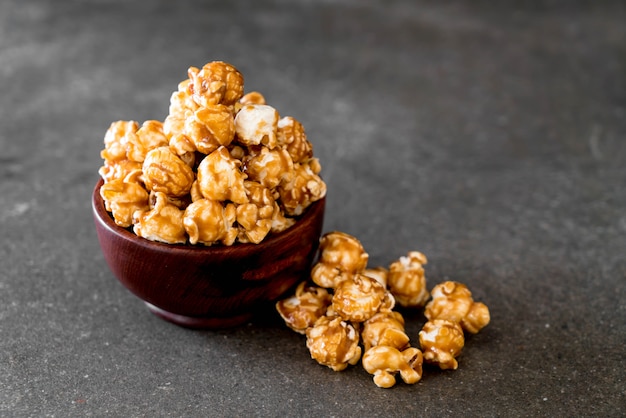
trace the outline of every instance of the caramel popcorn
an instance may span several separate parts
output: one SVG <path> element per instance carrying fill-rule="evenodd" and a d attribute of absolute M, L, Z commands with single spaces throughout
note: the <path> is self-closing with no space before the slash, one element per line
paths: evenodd
<path fill-rule="evenodd" d="M 371 348 L 364 353 L 362 360 L 363 367 L 369 373 L 374 375 L 373 381 L 378 387 L 385 388 L 389 388 L 395 385 L 396 381 L 395 374 L 399 372 L 403 381 L 408 384 L 414 384 L 421 380 L 423 356 L 420 350 L 414 347 L 410 347 L 402 351 L 394 347 L 380 345 Z"/>
<path fill-rule="evenodd" d="M 369 319 L 363 323 L 361 334 L 362 341 L 366 352 L 373 346 L 381 345 L 393 347 L 399 350 L 403 350 L 409 346 L 409 338 L 405 331 L 404 327 L 405 323 L 404 319 L 400 313 L 395 311 L 378 312 Z"/>
<path fill-rule="evenodd" d="M 341 282 L 336 286 L 332 300 L 332 307 L 334 311 L 345 320 L 353 322 L 362 322 L 368 320 L 378 312 L 385 298 L 386 292 L 385 288 L 375 280 L 366 276 L 357 273 L 349 278 Z"/>
<path fill-rule="evenodd" d="M 181 238 L 171 233 L 171 224 L 163 222 L 164 233 L 158 233 L 158 220 L 166 218 L 147 215 L 147 196 L 159 196 L 160 200 L 185 212 L 190 203 L 201 201 L 187 212 L 185 229 L 188 243 L 203 245 L 245 243 L 259 243 L 269 235 L 282 232 L 292 226 L 310 205 L 325 196 L 327 187 L 319 175 L 321 168 L 304 133 L 302 125 L 292 117 L 281 118 L 277 110 L 268 104 L 264 96 L 256 91 L 244 94 L 243 76 L 234 66 L 217 60 L 200 68 L 190 67 L 187 72 L 188 78 L 180 82 L 169 98 L 168 114 L 163 121 L 149 120 L 140 125 L 134 121 L 114 121 L 106 131 L 101 156 L 105 164 L 98 170 L 105 184 L 101 192 L 106 207 L 118 225 L 140 231 L 143 237 L 166 242 L 180 242 Z M 140 171 L 133 182 L 123 180 L 136 171 Z M 142 225 L 134 227 L 141 219 Z"/>
<path fill-rule="evenodd" d="M 242 107 L 237 114 L 234 122 L 237 135 L 239 141 L 246 146 L 263 145 L 271 149 L 277 147 L 277 127 L 279 116 L 278 112 L 273 107 L 263 104 L 249 104 Z"/>
<path fill-rule="evenodd" d="M 184 212 L 183 221 L 184 228 L 189 237 L 189 242 L 192 244 L 202 243 L 200 244 L 211 245 L 218 242 L 228 245 L 232 244 L 237 236 L 238 230 L 233 225 L 236 219 L 236 210 L 234 204 L 230 204 L 224 205 L 219 201 L 208 199 L 200 199 L 193 202 L 187 206 Z"/>
<path fill-rule="evenodd" d="M 306 329 L 306 345 L 310 352 L 311 357 L 321 364 L 327 366 L 336 371 L 344 370 L 349 364 L 353 365 L 357 364 L 361 356 L 361 348 L 359 345 L 359 334 L 354 326 L 340 317 L 334 317 L 322 316 L 317 320 L 313 326 Z"/>
<path fill-rule="evenodd" d="M 205 64 L 201 69 L 190 67 L 188 71 L 189 79 L 188 89 L 193 99 L 199 106 L 204 107 L 216 104 L 223 104 L 229 106 L 233 105 L 243 96 L 244 88 L 244 80 L 242 75 L 236 68 L 229 64 L 217 61 Z"/>
<path fill-rule="evenodd" d="M 288 152 L 283 149 L 270 149 L 266 147 L 261 147 L 259 152 L 253 155 L 245 161 L 243 170 L 247 175 L 250 180 L 257 181 L 272 190 L 282 183 L 291 181 L 295 174 L 293 162 Z"/>
<path fill-rule="evenodd" d="M 100 190 L 100 195 L 106 203 L 106 209 L 112 213 L 116 224 L 124 228 L 132 225 L 133 219 L 133 214 L 137 211 L 148 210 L 149 194 L 138 181 L 137 177 L 141 174 L 141 170 L 135 170 L 127 175 L 124 179 L 115 179 L 108 182 L 103 185 Z"/>
<path fill-rule="evenodd" d="M 318 160 L 313 158 L 306 162 L 294 164 L 294 175 L 293 180 L 282 184 L 277 188 L 286 213 L 292 216 L 300 216 L 310 204 L 322 198 L 326 195 L 326 185 L 318 175 L 320 168 Z"/>
<path fill-rule="evenodd" d="M 184 212 L 177 207 L 169 202 L 164 192 L 155 192 L 156 200 L 153 208 L 148 211 L 138 211 L 134 213 L 133 220 L 133 229 L 136 235 L 154 241 L 158 241 L 170 244 L 179 244 L 186 243 L 187 237 L 183 222 Z"/>
<path fill-rule="evenodd" d="M 391 292 L 400 306 L 407 307 L 422 307 L 428 299 L 429 295 L 426 284 L 423 265 L 427 263 L 426 257 L 421 253 L 417 251 L 411 251 L 406 256 L 401 257 L 390 265 L 387 277 L 388 285 Z"/>
<path fill-rule="evenodd" d="M 284 148 L 289 154 L 294 163 L 299 163 L 305 162 L 313 157 L 313 149 L 312 145 L 308 140 L 303 125 L 293 117 L 288 116 L 280 119 L 277 125 L 277 134 L 278 144 Z"/>
<path fill-rule="evenodd" d="M 231 201 L 238 204 L 243 204 L 248 202 L 244 184 L 245 175 L 238 169 L 242 162 L 233 158 L 225 147 L 221 147 L 201 160 L 197 170 L 197 178 L 202 195 L 206 198 L 214 200 L 227 201 Z"/>
<path fill-rule="evenodd" d="M 143 123 L 143 125 L 135 132 L 128 132 L 125 136 L 123 141 L 126 145 L 126 155 L 130 160 L 142 163 L 145 159 L 148 152 L 153 149 L 164 146 L 167 146 L 169 142 L 163 131 L 163 123 L 155 120 L 150 120 Z"/>
<path fill-rule="evenodd" d="M 247 203 L 237 206 L 236 211 L 236 219 L 240 227 L 239 242 L 251 242 L 257 244 L 262 241 L 271 230 L 275 208 L 277 207 L 269 189 L 262 184 L 252 181 L 244 181 L 244 187 L 249 204 Z"/>
<path fill-rule="evenodd" d="M 282 300 L 276 303 L 276 308 L 288 327 L 299 333 L 305 334 L 308 327 L 312 327 L 319 318 L 323 316 L 331 302 L 331 296 L 326 289 L 319 287 L 310 285 L 305 281 L 300 283 L 296 289 L 294 296 Z"/>
<path fill-rule="evenodd" d="M 458 323 L 442 319 L 435 319 L 427 322 L 419 333 L 419 339 L 425 362 L 432 363 L 437 365 L 442 369 L 457 369 L 458 365 L 456 358 L 462 351 L 465 341 L 463 331 L 461 327 Z"/>
<path fill-rule="evenodd" d="M 204 154 L 209 154 L 222 146 L 228 146 L 234 140 L 235 134 L 235 130 L 234 119 L 230 109 L 226 106 L 217 104 L 198 109 L 193 113 L 193 117 L 189 117 L 184 121 L 183 133 L 194 145 L 196 150 Z"/>
<path fill-rule="evenodd" d="M 432 290 L 432 300 L 426 305 L 424 313 L 429 320 L 439 319 L 443 319 L 454 322 L 459 323 L 464 330 L 473 334 L 476 333 L 490 322 L 490 315 L 487 306 L 479 302 L 474 302 L 470 291 L 465 285 L 457 282 L 447 281 L 435 286 Z"/>
<path fill-rule="evenodd" d="M 154 149 L 148 152 L 143 163 L 143 169 L 144 179 L 147 189 L 157 192 L 161 192 L 167 195 L 179 197 L 188 194 L 194 179 L 194 173 L 190 167 L 166 146 L 162 146 Z"/>
<path fill-rule="evenodd" d="M 311 278 L 317 285 L 327 288 L 334 288 L 343 280 L 351 274 L 362 272 L 366 267 L 369 256 L 365 251 L 361 243 L 354 237 L 348 234 L 337 231 L 324 234 L 320 240 L 319 252 L 320 250 L 319 260 L 313 268 L 311 272 Z"/>

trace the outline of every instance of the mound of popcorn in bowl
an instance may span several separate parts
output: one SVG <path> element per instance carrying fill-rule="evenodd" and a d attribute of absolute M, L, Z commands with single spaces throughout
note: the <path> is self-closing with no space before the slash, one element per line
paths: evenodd
<path fill-rule="evenodd" d="M 129 228 L 137 235 L 146 239 L 170 244 L 231 245 L 238 243 L 260 243 L 270 234 L 280 232 L 292 226 L 309 205 L 325 196 L 327 187 L 319 174 L 322 166 L 313 155 L 313 148 L 301 123 L 291 116 L 281 116 L 258 91 L 244 94 L 244 78 L 236 68 L 226 62 L 214 61 L 199 68 L 189 67 L 187 79 L 182 81 L 171 95 L 168 115 L 163 121 L 149 120 L 140 125 L 134 121 L 115 121 L 107 130 L 101 155 L 104 163 L 99 172 L 104 182 L 100 190 L 106 208 L 120 227 Z"/>

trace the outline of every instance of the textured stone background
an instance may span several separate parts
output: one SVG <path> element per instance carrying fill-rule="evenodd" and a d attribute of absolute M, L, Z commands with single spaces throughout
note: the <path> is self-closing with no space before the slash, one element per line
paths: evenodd
<path fill-rule="evenodd" d="M 234 2 L 93 0 L 89 1 L 4 0 L 0 5 L 0 416 L 61 416 L 619 416 L 625 413 L 626 258 L 626 10 L 623 2 L 551 1 L 250 1 Z M 379 390 L 360 366 L 338 374 L 311 361 L 302 337 L 286 329 L 272 313 L 248 325 L 224 331 L 188 331 L 156 318 L 110 274 L 96 241 L 89 200 L 97 178 L 104 131 L 114 119 L 163 119 L 171 93 L 188 69 L 216 59 L 232 62 L 245 74 L 247 91 L 260 90 L 283 115 L 293 115 L 303 123 L 322 163 L 329 190 L 325 231 L 339 229 L 359 237 L 370 254 L 371 265 L 385 265 L 414 248 L 428 255 L 428 286 L 449 279 L 462 281 L 491 308 L 492 324 L 468 341 L 456 372 L 427 369 L 421 383 Z M 407 313 L 408 332 L 414 340 L 425 318 Z"/>

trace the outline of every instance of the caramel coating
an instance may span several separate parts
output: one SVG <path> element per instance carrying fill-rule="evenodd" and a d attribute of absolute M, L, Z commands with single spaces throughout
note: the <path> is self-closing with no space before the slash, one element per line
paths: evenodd
<path fill-rule="evenodd" d="M 276 148 L 271 150 L 266 147 L 261 147 L 259 152 L 246 159 L 243 171 L 247 174 L 249 179 L 260 183 L 270 189 L 274 189 L 281 183 L 291 181 L 295 175 L 293 162 L 289 154 L 286 150 Z"/>
<path fill-rule="evenodd" d="M 127 159 L 125 139 L 126 135 L 134 133 L 139 129 L 138 123 L 134 121 L 125 121 L 121 120 L 112 123 L 107 130 L 104 137 L 104 141 L 105 149 L 101 151 L 101 158 L 107 162 L 110 163 Z"/>
<path fill-rule="evenodd" d="M 244 181 L 244 186 L 249 203 L 247 203 L 237 206 L 236 211 L 236 217 L 237 221 L 240 226 L 239 242 L 251 242 L 256 244 L 262 241 L 269 232 L 271 231 L 274 213 L 276 206 L 270 190 L 266 187 L 259 183 L 254 181 Z"/>
<path fill-rule="evenodd" d="M 186 243 L 187 237 L 183 223 L 183 211 L 169 202 L 165 193 L 160 192 L 156 192 L 155 195 L 156 200 L 153 208 L 148 211 L 138 211 L 134 213 L 133 220 L 134 225 L 133 229 L 136 235 L 153 241 L 157 241 L 172 244 L 179 244 Z"/>
<path fill-rule="evenodd" d="M 334 317 L 322 316 L 315 322 L 314 326 L 306 329 L 306 345 L 311 355 L 318 363 L 326 366 L 336 371 L 344 370 L 349 364 L 353 365 L 357 364 L 361 356 L 361 348 L 359 345 L 359 334 L 354 326 L 340 317 Z"/>
<path fill-rule="evenodd" d="M 221 146 L 227 146 L 233 141 L 235 134 L 235 130 L 234 119 L 230 109 L 226 106 L 217 104 L 201 108 L 194 112 L 192 116 L 187 118 L 184 123 L 183 133 L 194 145 L 197 150 L 204 154 L 209 154 L 217 149 Z"/>
<path fill-rule="evenodd" d="M 289 216 L 300 216 L 308 206 L 326 195 L 326 185 L 318 174 L 320 170 L 319 162 L 315 157 L 305 162 L 294 164 L 294 176 L 291 181 L 283 183 L 277 188 L 285 211 Z"/>
<path fill-rule="evenodd" d="M 194 174 L 192 170 L 183 160 L 170 150 L 169 146 L 163 146 L 151 150 L 147 154 L 142 166 L 143 170 L 145 184 L 148 189 L 157 192 L 161 192 L 171 196 L 179 197 L 188 194 L 194 179 Z"/>
<path fill-rule="evenodd" d="M 100 194 L 105 204 L 106 209 L 112 213 L 115 223 L 120 226 L 125 228 L 131 226 L 133 222 L 133 214 L 137 211 L 143 211 L 148 209 L 149 196 L 148 193 L 136 178 L 141 174 L 141 170 L 135 170 L 127 175 L 124 179 L 115 179 L 104 183 L 100 189 Z"/>
<path fill-rule="evenodd" d="M 395 375 L 399 372 L 403 381 L 408 384 L 414 384 L 421 380 L 423 357 L 419 349 L 412 347 L 406 348 L 403 352 L 394 347 L 379 345 L 366 350 L 362 359 L 362 363 L 365 370 L 369 373 L 374 375 L 373 381 L 378 387 L 385 388 L 389 388 L 395 385 L 396 381 Z"/>
<path fill-rule="evenodd" d="M 367 268 L 361 272 L 364 275 L 370 277 L 374 279 L 387 288 L 387 283 L 388 269 L 380 266 L 379 267 Z"/>
<path fill-rule="evenodd" d="M 137 170 L 141 172 L 141 176 L 143 175 L 142 171 L 142 163 L 125 159 L 123 160 L 117 160 L 111 162 L 107 160 L 104 164 L 99 170 L 99 174 L 103 179 L 105 183 L 113 180 L 120 179 L 124 179 L 128 175 L 133 172 Z"/>
<path fill-rule="evenodd" d="M 238 141 L 246 146 L 263 145 L 271 149 L 277 147 L 277 127 L 279 115 L 276 109 L 268 105 L 254 104 L 249 104 L 243 106 L 236 115 L 234 122 Z"/>
<path fill-rule="evenodd" d="M 317 285 L 327 288 L 335 288 L 340 282 L 348 277 L 352 274 L 362 272 L 366 267 L 369 257 L 359 240 L 352 236 L 346 233 L 338 231 L 333 231 L 325 234 L 321 237 L 319 247 L 320 255 L 318 261 L 311 271 L 311 278 Z"/>
<path fill-rule="evenodd" d="M 335 289 L 332 301 L 332 307 L 334 312 L 346 320 L 353 322 L 362 322 L 368 320 L 377 313 L 385 298 L 386 290 L 382 285 L 375 280 L 366 276 L 357 273 L 347 279 L 340 282 Z"/>
<path fill-rule="evenodd" d="M 277 125 L 277 136 L 278 144 L 288 152 L 294 162 L 298 163 L 307 161 L 313 157 L 313 145 L 308 140 L 303 125 L 293 117 L 288 116 L 280 119 Z"/>
<path fill-rule="evenodd" d="M 239 169 L 242 161 L 232 158 L 226 147 L 221 147 L 205 157 L 200 163 L 197 170 L 197 179 L 201 193 L 207 199 L 223 201 L 231 201 L 238 204 L 248 203 L 248 199 L 246 193 L 244 185 L 244 175 Z"/>
<path fill-rule="evenodd" d="M 423 307 L 429 297 L 429 293 L 426 287 L 426 282 L 423 265 L 427 263 L 426 256 L 418 251 L 410 251 L 407 256 L 401 257 L 389 266 L 389 272 L 387 278 L 387 284 L 391 292 L 400 306 L 407 307 Z"/>
<path fill-rule="evenodd" d="M 405 331 L 404 327 L 405 323 L 404 319 L 400 313 L 395 311 L 387 311 L 385 312 L 379 312 L 363 323 L 363 327 L 361 332 L 361 336 L 364 348 L 366 352 L 374 346 L 381 345 L 393 347 L 399 350 L 403 350 L 409 347 L 409 338 Z"/>
<path fill-rule="evenodd" d="M 307 329 L 313 326 L 318 319 L 323 316 L 331 302 L 331 296 L 326 289 L 310 285 L 305 281 L 299 284 L 293 296 L 282 300 L 276 303 L 276 309 L 285 322 L 287 326 L 298 333 L 305 334 Z"/>
<path fill-rule="evenodd" d="M 163 123 L 155 120 L 149 120 L 144 122 L 140 128 L 135 132 L 128 132 L 125 136 L 123 142 L 126 146 L 126 152 L 128 159 L 141 163 L 145 160 L 146 154 L 151 150 L 163 146 L 167 146 L 169 142 L 163 131 Z"/>
<path fill-rule="evenodd" d="M 200 106 L 205 107 L 217 104 L 223 104 L 227 106 L 233 105 L 243 96 L 244 88 L 244 80 L 242 74 L 233 66 L 224 62 L 216 61 L 205 64 L 201 69 L 192 66 L 188 70 L 189 81 L 188 88 L 190 93 L 194 101 Z"/>
<path fill-rule="evenodd" d="M 457 369 L 458 365 L 456 358 L 461 352 L 465 341 L 463 331 L 461 327 L 458 323 L 442 319 L 436 319 L 427 322 L 419 333 L 419 339 L 425 361 L 437 365 L 442 369 Z"/>
<path fill-rule="evenodd" d="M 474 302 L 471 292 L 464 284 L 452 281 L 446 281 L 435 286 L 432 290 L 432 300 L 426 305 L 424 313 L 429 320 L 438 319 L 445 319 L 454 322 L 459 323 L 464 330 L 474 334 L 488 324 L 490 320 L 490 315 L 487 306 L 479 302 Z"/>
<path fill-rule="evenodd" d="M 234 241 L 237 235 L 237 228 L 233 225 L 236 218 L 236 212 L 234 204 L 228 204 L 224 206 L 221 202 L 208 199 L 199 199 L 188 205 L 184 211 L 183 224 L 186 232 L 189 236 L 189 243 L 196 244 L 212 245 L 219 242 L 230 246 Z"/>

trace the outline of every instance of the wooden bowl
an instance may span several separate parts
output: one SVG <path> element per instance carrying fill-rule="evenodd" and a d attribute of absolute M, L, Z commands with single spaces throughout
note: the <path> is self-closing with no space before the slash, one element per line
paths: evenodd
<path fill-rule="evenodd" d="M 236 244 L 232 246 L 210 246 L 174 245 L 155 242 L 136 236 L 132 231 L 117 226 L 105 208 L 99 191 L 104 181 L 100 180 L 93 191 L 92 206 L 98 239 L 106 261 L 113 273 L 122 284 L 146 303 L 151 312 L 164 319 L 179 325 L 192 328 L 220 328 L 237 326 L 251 319 L 263 309 L 269 307 L 302 280 L 307 279 L 316 254 L 323 225 L 325 198 L 311 205 L 292 227 L 278 234 L 269 236 L 259 244 Z"/>

